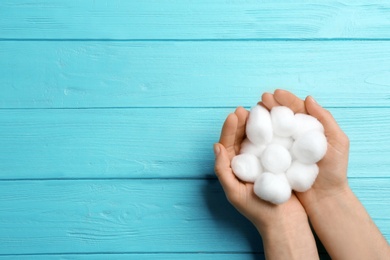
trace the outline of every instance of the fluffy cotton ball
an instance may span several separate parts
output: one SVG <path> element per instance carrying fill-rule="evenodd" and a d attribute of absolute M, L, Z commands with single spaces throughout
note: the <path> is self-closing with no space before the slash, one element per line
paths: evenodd
<path fill-rule="evenodd" d="M 251 109 L 246 125 L 246 133 L 247 137 L 252 143 L 257 144 L 265 144 L 271 142 L 273 136 L 273 132 L 271 119 L 269 111 L 260 105 L 256 105 Z"/>
<path fill-rule="evenodd" d="M 259 175 L 260 175 L 262 171 L 262 167 L 260 162 L 258 158 L 254 155 L 252 154 L 244 153 L 233 157 L 231 164 L 232 169 L 234 173 L 237 177 L 243 181 L 248 182 L 254 182 Z"/>
<path fill-rule="evenodd" d="M 294 133 L 292 138 L 297 139 L 304 134 L 310 131 L 316 130 L 322 133 L 324 133 L 324 128 L 322 124 L 315 118 L 309 115 L 300 113 L 296 113 L 295 116 L 296 123 L 297 125 L 295 133 Z"/>
<path fill-rule="evenodd" d="M 271 115 L 272 124 L 273 128 L 275 134 L 280 136 L 283 137 L 289 137 L 293 135 L 296 130 L 296 120 L 293 111 L 287 107 L 283 106 L 275 106 L 277 107 L 273 107 L 270 113 Z"/>
<path fill-rule="evenodd" d="M 308 190 L 314 182 L 317 176 L 319 171 L 318 167 L 315 163 L 322 159 L 326 152 L 327 146 L 327 142 L 322 124 L 315 118 L 309 115 L 303 114 L 294 114 L 288 107 L 274 107 L 270 112 L 262 106 L 258 105 L 251 109 L 246 126 L 246 132 L 247 138 L 241 144 L 240 154 L 234 157 L 231 163 L 231 167 L 238 178 L 246 182 L 254 182 L 254 191 L 256 195 L 265 200 L 275 204 L 280 204 L 288 200 L 291 195 L 291 189 L 301 192 Z"/>
<path fill-rule="evenodd" d="M 314 131 L 310 131 L 299 137 L 294 143 L 291 150 L 297 160 L 303 163 L 312 164 L 316 163 L 323 158 L 326 152 L 327 148 L 327 141 L 325 135 L 321 132 L 316 130 Z"/>
<path fill-rule="evenodd" d="M 252 154 L 260 158 L 262 153 L 266 147 L 266 145 L 257 145 L 253 144 L 250 140 L 246 138 L 241 144 L 240 154 L 247 153 Z"/>
<path fill-rule="evenodd" d="M 261 157 L 261 162 L 265 169 L 270 172 L 275 173 L 283 173 L 290 167 L 291 163 L 291 156 L 288 150 L 284 147 L 280 145 L 276 144 L 271 144 L 267 146 L 267 147 L 264 151 Z"/>
<path fill-rule="evenodd" d="M 271 142 L 271 144 L 277 144 L 281 145 L 287 149 L 288 151 L 292 146 L 294 141 L 292 137 L 282 137 L 274 134 L 273 138 Z"/>
<path fill-rule="evenodd" d="M 260 177 L 256 179 L 254 186 L 254 193 L 262 199 L 270 202 L 276 204 L 281 204 L 287 201 L 291 196 L 291 188 L 285 175 L 283 174 L 274 174 L 269 172 L 265 172 L 260 175 Z"/>
<path fill-rule="evenodd" d="M 304 164 L 297 161 L 294 161 L 289 168 L 286 173 L 286 176 L 290 185 L 293 190 L 300 192 L 304 192 L 308 190 L 313 184 L 318 174 L 319 170 L 317 164 Z"/>

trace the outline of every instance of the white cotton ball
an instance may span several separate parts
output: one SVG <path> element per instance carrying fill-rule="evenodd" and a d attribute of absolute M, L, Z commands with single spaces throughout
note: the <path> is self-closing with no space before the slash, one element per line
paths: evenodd
<path fill-rule="evenodd" d="M 277 144 L 281 145 L 287 149 L 288 151 L 292 146 L 294 141 L 292 137 L 282 137 L 274 134 L 273 138 L 271 142 L 271 144 Z"/>
<path fill-rule="evenodd" d="M 287 201 L 291 196 L 291 188 L 285 175 L 283 174 L 274 174 L 269 172 L 265 172 L 260 175 L 260 177 L 256 179 L 254 186 L 254 191 L 257 196 L 266 201 L 276 204 L 281 204 Z"/>
<path fill-rule="evenodd" d="M 306 114 L 298 113 L 295 116 L 296 123 L 297 125 L 295 133 L 294 133 L 292 138 L 297 139 L 302 135 L 310 131 L 316 130 L 322 133 L 324 133 L 324 128 L 322 124 L 314 117 Z"/>
<path fill-rule="evenodd" d="M 296 120 L 293 111 L 287 107 L 283 106 L 277 106 L 272 108 L 270 113 L 271 115 L 272 124 L 275 135 L 276 134 L 282 137 L 289 137 L 293 135 L 296 130 Z"/>
<path fill-rule="evenodd" d="M 260 162 L 258 158 L 254 155 L 252 154 L 245 153 L 236 156 L 232 158 L 231 165 L 232 169 L 235 175 L 241 180 L 247 182 L 254 182 L 259 175 L 260 175 L 262 171 L 262 167 Z"/>
<path fill-rule="evenodd" d="M 286 173 L 286 177 L 292 189 L 299 192 L 304 192 L 308 190 L 313 184 L 319 172 L 319 168 L 318 168 L 317 164 L 304 164 L 300 162 L 296 161 L 294 161 Z"/>
<path fill-rule="evenodd" d="M 264 151 L 261 157 L 261 162 L 264 168 L 268 171 L 274 173 L 283 173 L 290 167 L 291 163 L 291 156 L 288 150 L 284 147 L 280 145 L 276 144 L 271 144 L 267 146 L 267 147 Z"/>
<path fill-rule="evenodd" d="M 271 142 L 273 134 L 272 124 L 270 115 L 268 110 L 260 105 L 256 105 L 251 109 L 246 125 L 246 133 L 247 137 L 252 143 L 257 144 L 265 144 Z"/>
<path fill-rule="evenodd" d="M 246 138 L 241 144 L 240 154 L 242 154 L 247 153 L 252 154 L 260 158 L 262 153 L 266 147 L 266 145 L 256 145 L 251 142 L 250 141 L 250 140 Z"/>
<path fill-rule="evenodd" d="M 327 147 L 327 141 L 325 135 L 321 132 L 316 130 L 314 131 L 310 131 L 304 134 L 297 139 L 294 143 L 291 150 L 297 160 L 303 163 L 312 164 L 316 163 L 323 158 L 326 153 Z"/>

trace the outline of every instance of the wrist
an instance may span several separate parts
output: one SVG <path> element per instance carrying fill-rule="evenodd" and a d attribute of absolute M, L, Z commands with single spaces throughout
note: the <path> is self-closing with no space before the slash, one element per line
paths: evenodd
<path fill-rule="evenodd" d="M 346 187 L 342 192 L 332 194 L 332 196 L 320 196 L 316 203 L 312 203 L 305 209 L 314 229 L 322 243 L 331 257 L 335 259 L 381 259 L 389 250 L 387 242 L 378 229 L 361 203 L 350 188 Z"/>
<path fill-rule="evenodd" d="M 292 198 L 295 199 L 294 203 L 288 203 L 283 204 L 279 205 L 275 205 L 269 204 L 270 208 L 266 208 L 262 211 L 272 211 L 272 214 L 265 218 L 258 216 L 253 219 L 252 218 L 252 222 L 263 237 L 267 235 L 273 236 L 276 234 L 280 234 L 298 228 L 299 225 L 303 224 L 308 223 L 308 218 L 306 213 L 303 207 L 299 203 L 298 198 Z M 294 205 L 295 202 L 298 206 Z"/>
<path fill-rule="evenodd" d="M 320 210 L 328 205 L 331 205 L 336 202 L 344 199 L 353 193 L 349 186 L 347 181 L 344 183 L 330 189 L 322 189 L 314 187 L 306 192 L 302 193 L 297 193 L 297 195 L 308 216 L 310 217 L 310 213 Z"/>
<path fill-rule="evenodd" d="M 310 227 L 306 213 L 302 214 L 299 213 L 295 214 L 286 214 L 280 219 L 275 219 L 272 225 L 264 226 L 260 229 L 258 229 L 262 237 L 264 250 L 265 248 L 266 259 L 273 259 L 269 256 L 278 256 L 277 259 L 318 259 L 318 254 L 314 237 Z"/>

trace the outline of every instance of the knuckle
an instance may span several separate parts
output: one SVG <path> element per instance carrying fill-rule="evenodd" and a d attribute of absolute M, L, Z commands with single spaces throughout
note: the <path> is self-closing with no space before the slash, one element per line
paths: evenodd
<path fill-rule="evenodd" d="M 350 140 L 348 136 L 344 133 L 343 136 L 342 141 L 345 146 L 349 147 L 350 145 Z"/>
<path fill-rule="evenodd" d="M 237 208 L 241 208 L 242 204 L 242 200 L 240 194 L 234 191 L 230 192 L 227 192 L 225 193 L 228 201 L 229 201 L 229 203 L 233 205 L 233 206 Z"/>
<path fill-rule="evenodd" d="M 331 113 L 328 109 L 324 109 L 325 116 L 328 117 L 332 117 L 333 118 L 332 114 Z"/>
<path fill-rule="evenodd" d="M 214 171 L 217 176 L 221 173 L 221 169 L 222 170 L 220 165 L 216 164 L 215 163 L 214 170 Z"/>
<path fill-rule="evenodd" d="M 236 205 L 235 206 L 239 204 L 239 200 L 237 195 L 236 193 L 228 192 L 226 193 L 226 197 L 230 204 L 231 203 L 232 205 Z"/>

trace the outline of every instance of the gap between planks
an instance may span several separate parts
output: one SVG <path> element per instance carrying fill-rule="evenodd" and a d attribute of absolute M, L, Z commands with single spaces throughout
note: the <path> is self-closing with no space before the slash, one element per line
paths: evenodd
<path fill-rule="evenodd" d="M 181 39 L 177 38 L 159 39 L 120 39 L 98 38 L 89 39 L 67 38 L 6 38 L 0 38 L 0 41 L 7 42 L 11 42 L 15 41 L 20 42 L 32 42 L 73 42 L 282 42 L 286 41 L 297 42 L 306 41 L 315 42 L 328 41 L 326 42 L 355 41 L 364 41 L 371 42 L 386 41 L 390 41 L 390 38 L 240 38 L 218 39 L 207 38 L 203 39 Z"/>
<path fill-rule="evenodd" d="M 160 178 L 152 177 L 151 178 L 145 177 L 127 177 L 121 178 L 123 177 L 103 178 L 29 178 L 11 179 L 13 178 L 7 179 L 0 179 L 0 182 L 21 182 L 26 181 L 31 182 L 33 181 L 38 182 L 55 181 L 53 182 L 62 181 L 115 181 L 119 180 L 132 181 L 142 180 L 151 181 L 162 180 L 193 181 L 213 180 L 217 180 L 217 176 L 210 176 L 204 177 L 158 177 Z M 366 180 L 379 180 L 381 179 L 386 180 L 390 179 L 386 177 L 380 176 L 360 176 L 362 177 L 356 176 L 347 177 L 350 180 L 355 180 L 359 179 Z"/>
<path fill-rule="evenodd" d="M 120 109 L 124 109 L 122 110 L 129 109 L 169 109 L 235 109 L 238 107 L 236 106 L 191 106 L 150 106 L 146 107 L 138 106 L 125 106 L 121 107 L 30 107 L 8 108 L 1 108 L 0 106 L 0 111 L 13 110 L 101 110 Z M 385 109 L 390 108 L 390 106 L 323 106 L 323 108 L 328 109 Z M 252 107 L 242 106 L 246 109 L 250 109 Z"/>

